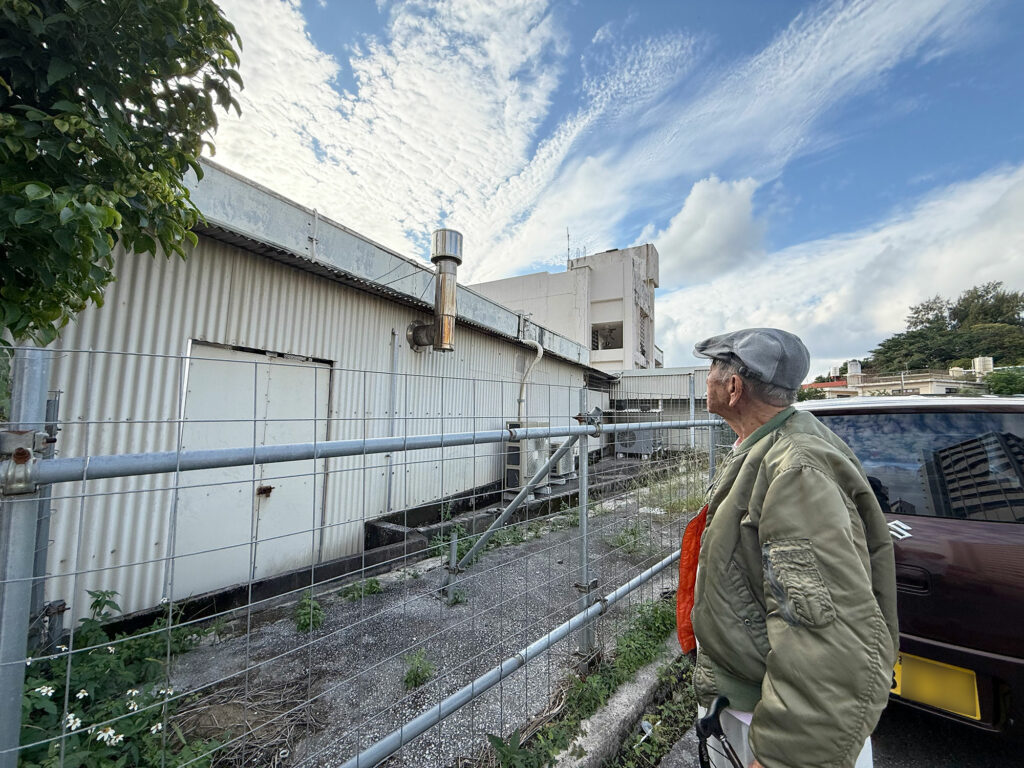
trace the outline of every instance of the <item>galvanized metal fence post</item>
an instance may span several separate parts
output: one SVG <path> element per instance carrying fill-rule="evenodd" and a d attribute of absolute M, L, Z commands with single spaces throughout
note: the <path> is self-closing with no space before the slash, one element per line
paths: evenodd
<path fill-rule="evenodd" d="M 692 422 L 696 418 L 695 411 L 695 395 L 696 391 L 695 382 L 696 373 L 689 373 L 689 418 Z M 691 449 L 696 447 L 696 434 L 694 428 L 689 428 L 689 442 Z"/>
<path fill-rule="evenodd" d="M 708 433 L 709 440 L 708 457 L 709 462 L 708 475 L 708 481 L 709 483 L 713 482 L 715 473 L 716 453 L 716 431 L 714 426 L 710 426 Z"/>
<path fill-rule="evenodd" d="M 4 495 L 0 501 L 0 658 L 0 768 L 17 768 L 20 739 L 21 714 L 34 568 L 36 531 L 40 497 L 40 491 L 9 487 L 8 478 L 4 476 Z M 28 433 L 28 447 L 20 446 L 14 451 L 13 459 L 5 464 L 13 470 L 32 460 L 36 444 L 34 436 L 45 428 L 51 352 L 36 348 L 17 348 L 13 359 L 10 433 Z"/>
<path fill-rule="evenodd" d="M 589 469 L 589 436 L 585 433 L 579 437 L 579 492 L 578 496 L 579 518 L 579 540 L 580 578 L 579 587 L 581 594 L 579 610 L 584 611 L 590 607 L 590 594 L 596 583 L 592 584 L 589 567 L 588 522 L 589 491 L 588 487 Z M 582 628 L 579 650 L 585 661 L 592 654 L 595 644 L 593 621 L 587 621 Z M 588 413 L 587 389 L 585 385 L 580 389 L 580 414 L 585 417 Z"/>

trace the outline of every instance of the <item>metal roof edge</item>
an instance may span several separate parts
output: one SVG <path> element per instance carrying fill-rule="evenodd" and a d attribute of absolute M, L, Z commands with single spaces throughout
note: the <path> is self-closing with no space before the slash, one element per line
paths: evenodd
<path fill-rule="evenodd" d="M 621 371 L 617 371 L 615 375 L 622 378 L 641 377 L 651 377 L 681 375 L 687 375 L 700 371 L 708 371 L 711 365 L 707 365 L 664 367 L 659 368 L 637 369 L 626 369 Z"/>
<path fill-rule="evenodd" d="M 268 257 L 265 248 L 291 256 L 290 263 L 325 277 L 346 278 L 364 290 L 425 308 L 433 305 L 423 297 L 433 295 L 434 271 L 427 263 L 404 256 L 328 218 L 205 158 L 201 163 L 205 174 L 200 181 L 191 171 L 185 178 L 192 201 L 202 213 L 209 227 L 231 233 L 262 248 L 248 248 Z M 533 340 L 541 344 L 547 353 L 590 370 L 588 348 L 532 321 L 461 284 L 457 294 L 458 318 L 475 327 L 514 341 Z"/>

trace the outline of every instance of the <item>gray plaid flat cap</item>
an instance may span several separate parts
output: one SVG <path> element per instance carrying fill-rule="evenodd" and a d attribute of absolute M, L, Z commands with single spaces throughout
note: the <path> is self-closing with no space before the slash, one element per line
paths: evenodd
<path fill-rule="evenodd" d="M 695 345 L 694 352 L 697 356 L 738 363 L 741 367 L 741 374 L 771 384 L 788 389 L 798 389 L 809 371 L 809 353 L 802 341 L 794 334 L 775 328 L 748 328 L 708 338 Z"/>

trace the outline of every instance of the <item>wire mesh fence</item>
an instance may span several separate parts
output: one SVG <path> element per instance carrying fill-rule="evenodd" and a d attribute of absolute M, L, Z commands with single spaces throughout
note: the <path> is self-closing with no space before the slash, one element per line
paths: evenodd
<path fill-rule="evenodd" d="M 712 471 L 715 445 L 729 440 L 707 420 L 700 372 L 590 384 L 554 370 L 529 383 L 514 369 L 506 378 L 350 370 L 324 362 L 195 343 L 183 357 L 69 350 L 51 354 L 52 372 L 35 376 L 16 367 L 11 421 L 5 434 L 28 434 L 36 459 L 4 462 L 3 719 L 2 765 L 98 765 L 122 758 L 125 765 L 343 765 L 426 711 L 445 709 L 449 698 L 588 608 L 593 615 L 504 671 L 495 682 L 386 756 L 392 765 L 443 766 L 486 763 L 487 736 L 525 730 L 556 710 L 579 671 L 613 650 L 641 606 L 674 590 L 675 572 L 665 561 L 678 547 L 684 525 L 701 504 Z M 33 490 L 25 472 L 67 474 L 62 481 Z M 187 469 L 198 455 L 215 457 L 198 469 Z M 264 448 L 289 460 L 262 461 Z"/>

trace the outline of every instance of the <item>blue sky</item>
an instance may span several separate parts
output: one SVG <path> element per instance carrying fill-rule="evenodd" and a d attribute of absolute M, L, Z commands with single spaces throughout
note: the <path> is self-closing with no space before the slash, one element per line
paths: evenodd
<path fill-rule="evenodd" d="M 439 224 L 463 230 L 467 253 L 460 281 L 470 283 L 536 270 L 564 269 L 567 228 L 574 254 L 653 241 L 661 255 L 661 287 L 657 293 L 656 336 L 669 365 L 688 365 L 693 341 L 734 326 L 775 324 L 803 335 L 817 367 L 866 353 L 884 337 L 902 329 L 907 306 L 939 293 L 950 297 L 981 281 L 998 280 L 1024 290 L 1024 5 L 1013 0 L 740 1 L 640 2 L 525 0 L 224 0 L 220 3 L 243 37 L 243 115 L 221 120 L 215 160 L 400 252 L 425 259 L 428 233 Z"/>

